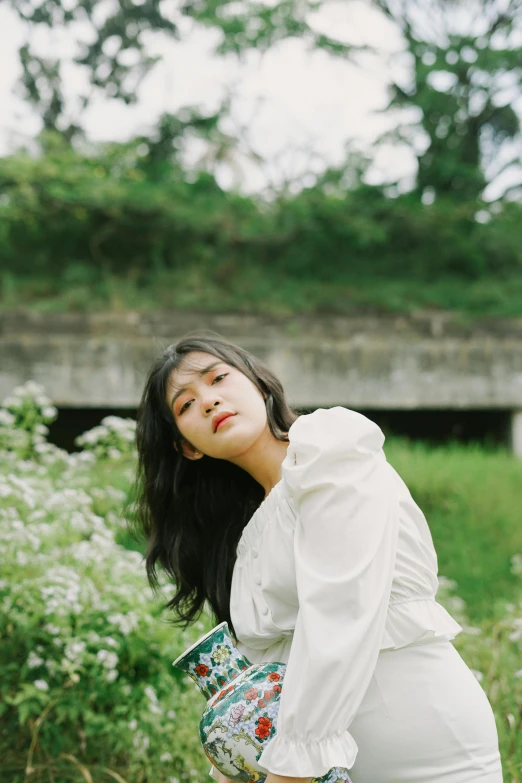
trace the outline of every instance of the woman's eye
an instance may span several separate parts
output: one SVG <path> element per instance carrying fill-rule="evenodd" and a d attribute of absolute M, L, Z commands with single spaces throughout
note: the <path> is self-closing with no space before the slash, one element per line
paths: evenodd
<path fill-rule="evenodd" d="M 228 373 L 224 373 L 217 376 L 216 376 L 212 382 L 212 385 L 217 381 L 225 377 L 229 374 Z M 186 406 L 192 401 L 186 401 L 181 407 L 179 411 L 179 415 L 181 415 L 186 408 Z"/>

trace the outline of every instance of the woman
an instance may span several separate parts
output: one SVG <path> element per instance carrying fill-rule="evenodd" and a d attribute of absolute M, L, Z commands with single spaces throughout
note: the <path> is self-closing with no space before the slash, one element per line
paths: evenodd
<path fill-rule="evenodd" d="M 400 477 L 385 460 L 382 430 L 365 416 L 339 406 L 298 416 L 286 402 L 280 382 L 264 364 L 242 348 L 218 337 L 187 336 L 168 348 L 151 370 L 138 413 L 139 488 L 138 517 L 148 540 L 146 567 L 151 586 L 157 587 L 157 563 L 172 577 L 177 591 L 168 605 L 183 624 L 193 622 L 207 603 L 217 622 L 227 620 L 241 651 L 251 662 L 280 661 L 287 663 L 276 734 L 258 759 L 270 783 L 285 783 L 322 776 L 333 766 L 348 768 L 353 783 L 502 783 L 502 774 L 494 716 L 485 693 L 450 641 L 462 629 L 436 600 L 437 560 L 427 522 Z"/>

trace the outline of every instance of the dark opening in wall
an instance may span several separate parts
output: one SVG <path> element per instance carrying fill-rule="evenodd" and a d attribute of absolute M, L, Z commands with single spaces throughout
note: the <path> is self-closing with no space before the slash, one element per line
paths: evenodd
<path fill-rule="evenodd" d="M 51 425 L 48 439 L 52 443 L 70 452 L 79 450 L 79 447 L 74 444 L 74 440 L 77 436 L 101 423 L 103 417 L 111 415 L 126 418 L 136 418 L 137 408 L 59 408 L 57 418 Z"/>
<path fill-rule="evenodd" d="M 463 442 L 492 443 L 509 445 L 510 410 L 435 410 L 393 411 L 358 409 L 379 425 L 387 436 L 395 434 L 434 443 L 443 443 L 453 440 Z M 62 408 L 50 429 L 49 441 L 69 451 L 78 450 L 73 441 L 78 435 L 99 424 L 106 415 L 135 418 L 137 408 L 97 408 L 83 409 Z"/>
<path fill-rule="evenodd" d="M 507 446 L 509 439 L 511 410 L 448 410 L 426 409 L 411 411 L 395 411 L 367 410 L 361 411 L 381 427 L 386 435 L 398 435 L 435 444 L 456 441 L 465 443 L 474 442 L 485 444 L 503 444 Z"/>

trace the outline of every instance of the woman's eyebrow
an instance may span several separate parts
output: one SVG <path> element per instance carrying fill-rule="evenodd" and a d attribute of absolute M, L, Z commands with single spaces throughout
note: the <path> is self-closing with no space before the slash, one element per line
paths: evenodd
<path fill-rule="evenodd" d="M 199 372 L 200 377 L 204 376 L 204 375 L 209 373 L 213 368 L 222 363 L 220 359 L 219 361 L 214 362 L 209 365 L 201 370 Z M 173 397 L 170 403 L 171 410 L 176 400 L 182 392 L 186 391 L 186 386 L 178 390 Z"/>

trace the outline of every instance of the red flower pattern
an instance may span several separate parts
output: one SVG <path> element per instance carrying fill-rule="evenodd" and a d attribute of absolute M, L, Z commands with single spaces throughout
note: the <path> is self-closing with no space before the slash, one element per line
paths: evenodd
<path fill-rule="evenodd" d="M 265 708 L 267 705 L 266 701 L 263 699 L 259 699 L 257 703 L 259 708 Z"/>
<path fill-rule="evenodd" d="M 282 689 L 283 688 L 279 685 L 274 685 L 272 689 L 274 693 L 280 693 Z"/>
<path fill-rule="evenodd" d="M 255 730 L 255 734 L 261 739 L 265 739 L 269 734 L 272 727 L 272 722 L 269 718 L 265 717 L 260 717 L 257 722 L 257 727 Z"/>
<path fill-rule="evenodd" d="M 216 699 L 216 702 L 220 700 L 226 696 L 227 694 L 233 690 L 233 686 L 231 684 L 230 686 L 222 690 L 219 694 Z"/>
<path fill-rule="evenodd" d="M 199 676 L 203 677 L 207 676 L 207 675 L 209 671 L 209 667 L 204 664 L 200 664 L 196 666 L 196 671 Z"/>
<path fill-rule="evenodd" d="M 245 692 L 245 697 L 247 700 L 252 701 L 257 698 L 258 692 L 257 688 L 251 688 Z"/>
<path fill-rule="evenodd" d="M 280 674 L 279 674 L 275 672 L 272 672 L 268 674 L 268 680 L 272 682 L 278 682 L 280 679 Z"/>

